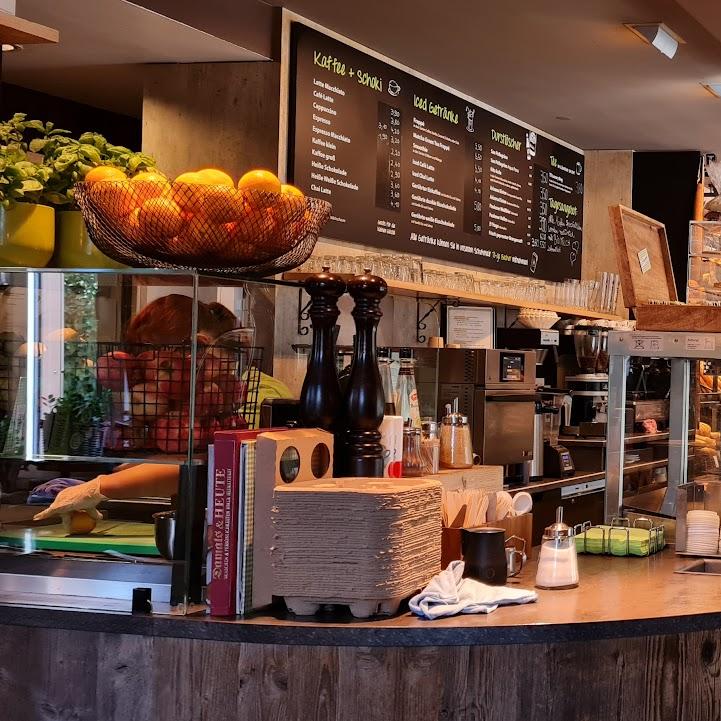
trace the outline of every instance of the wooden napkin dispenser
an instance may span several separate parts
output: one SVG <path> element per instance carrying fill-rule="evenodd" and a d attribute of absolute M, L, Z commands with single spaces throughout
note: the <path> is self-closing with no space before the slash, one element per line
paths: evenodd
<path fill-rule="evenodd" d="M 526 553 L 529 559 L 531 558 L 533 513 L 527 513 L 513 517 L 508 517 L 502 520 L 485 523 L 481 526 L 504 529 L 506 537 L 517 536 L 525 540 L 526 546 Z M 451 561 L 462 559 L 461 528 L 443 528 L 442 530 L 441 561 L 442 568 L 446 568 Z"/>
<path fill-rule="evenodd" d="M 256 447 L 256 472 L 259 480 L 272 478 L 274 486 L 299 481 L 310 481 L 331 478 L 333 471 L 333 448 L 334 438 L 332 434 L 319 429 L 295 429 L 284 431 L 267 432 L 258 436 Z"/>

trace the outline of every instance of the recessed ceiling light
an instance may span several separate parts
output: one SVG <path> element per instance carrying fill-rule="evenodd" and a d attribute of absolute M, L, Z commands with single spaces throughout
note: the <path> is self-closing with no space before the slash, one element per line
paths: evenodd
<path fill-rule="evenodd" d="M 638 37 L 646 43 L 654 46 L 657 50 L 670 59 L 675 56 L 679 44 L 685 44 L 684 40 L 664 23 L 646 23 L 632 24 L 626 23 L 625 26 Z"/>
<path fill-rule="evenodd" d="M 2 43 L 2 52 L 6 52 L 19 51 L 23 49 L 23 45 L 16 44 Z"/>
<path fill-rule="evenodd" d="M 721 99 L 721 82 L 714 83 L 701 83 L 702 87 L 707 90 L 707 92 L 717 98 Z"/>

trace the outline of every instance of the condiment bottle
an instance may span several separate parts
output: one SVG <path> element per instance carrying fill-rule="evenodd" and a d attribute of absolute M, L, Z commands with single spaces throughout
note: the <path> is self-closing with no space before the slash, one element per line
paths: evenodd
<path fill-rule="evenodd" d="M 392 360 L 389 348 L 379 348 L 377 353 L 378 357 L 378 362 L 383 388 L 385 400 L 384 415 L 389 416 L 396 416 L 396 411 L 393 387 L 391 364 Z"/>
<path fill-rule="evenodd" d="M 411 348 L 401 348 L 399 352 L 400 365 L 395 396 L 395 407 L 396 413 L 406 419 L 410 417 L 413 427 L 421 429 L 420 417 L 419 402 L 415 378 L 414 367 L 415 363 L 412 356 Z"/>
<path fill-rule="evenodd" d="M 563 507 L 558 507 L 556 513 L 556 522 L 545 529 L 540 550 L 535 585 L 540 588 L 547 589 L 560 589 L 577 587 L 579 578 L 576 547 L 572 529 L 563 522 Z"/>
<path fill-rule="evenodd" d="M 413 426 L 411 419 L 406 419 L 404 424 L 403 437 L 402 474 L 405 477 L 417 477 L 423 475 L 423 461 L 421 455 L 421 431 Z"/>
<path fill-rule="evenodd" d="M 438 430 L 438 424 L 435 420 L 425 417 L 422 421 L 421 450 L 421 454 L 423 461 L 423 470 L 424 474 L 434 474 L 439 472 L 440 464 L 440 440 Z"/>
<path fill-rule="evenodd" d="M 440 467 L 453 469 L 468 468 L 473 465 L 473 452 L 469 427 L 467 417 L 458 412 L 458 397 L 453 401 L 453 410 L 450 404 L 446 404 L 446 414 L 442 421 L 440 439 Z"/>

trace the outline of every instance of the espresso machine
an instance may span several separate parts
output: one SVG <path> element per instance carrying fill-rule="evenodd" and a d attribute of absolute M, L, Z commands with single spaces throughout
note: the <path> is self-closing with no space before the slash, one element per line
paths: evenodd
<path fill-rule="evenodd" d="M 565 376 L 565 384 L 571 395 L 571 406 L 570 419 L 566 419 L 565 433 L 586 436 L 604 436 L 606 431 L 608 391 L 608 328 L 585 324 L 581 322 L 575 325 L 573 332 L 576 360 L 581 373 Z"/>
<path fill-rule="evenodd" d="M 527 328 L 497 328 L 496 333 L 496 344 L 499 348 L 523 350 L 534 350 L 536 357 L 536 387 L 556 387 L 557 375 L 559 340 L 559 331 L 554 329 L 546 330 Z"/>
<path fill-rule="evenodd" d="M 460 412 L 468 417 L 471 428 L 473 447 L 482 464 L 504 466 L 506 483 L 524 483 L 524 465 L 533 457 L 536 376 L 535 378 L 536 356 L 533 350 L 469 349 L 443 349 L 438 351 L 438 401 L 437 412 L 440 417 L 446 404 L 458 397 Z"/>

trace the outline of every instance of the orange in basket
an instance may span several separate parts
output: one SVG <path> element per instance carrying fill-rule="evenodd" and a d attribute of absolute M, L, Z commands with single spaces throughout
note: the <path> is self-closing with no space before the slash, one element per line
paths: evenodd
<path fill-rule="evenodd" d="M 99 206 L 103 207 L 106 213 L 115 220 L 123 220 L 127 218 L 131 212 L 136 209 L 136 202 L 127 182 L 109 182 L 94 182 L 89 186 L 88 194 L 92 201 Z"/>
<path fill-rule="evenodd" d="M 145 171 L 135 175 L 130 179 L 136 203 L 140 206 L 148 199 L 159 197 L 166 197 L 170 195 L 170 183 L 162 174 L 151 171 Z"/>
<path fill-rule="evenodd" d="M 139 226 L 142 233 L 149 236 L 170 237 L 177 235 L 183 230 L 186 220 L 179 205 L 170 198 L 160 197 L 146 200 L 141 207 L 138 217 Z"/>

